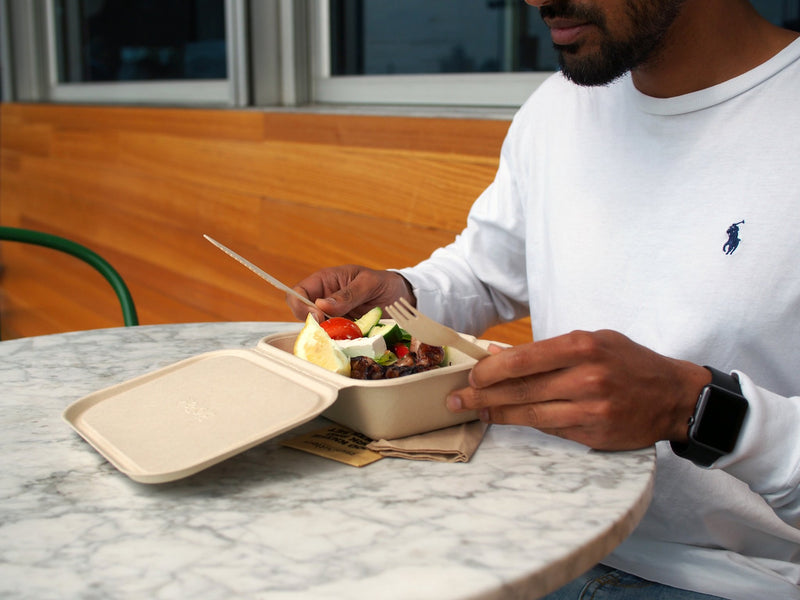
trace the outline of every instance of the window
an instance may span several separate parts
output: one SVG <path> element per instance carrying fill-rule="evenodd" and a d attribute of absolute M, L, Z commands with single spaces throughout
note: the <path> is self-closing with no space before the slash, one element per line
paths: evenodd
<path fill-rule="evenodd" d="M 751 0 L 751 2 L 761 15 L 772 22 L 783 27 L 797 31 L 800 31 L 800 0 Z"/>
<path fill-rule="evenodd" d="M 520 0 L 409 0 L 400 3 L 389 0 L 330 0 L 318 6 L 315 58 L 314 97 L 321 102 L 355 102 L 406 104 L 519 105 L 544 76 L 557 69 L 557 59 L 549 40 L 549 33 L 535 10 Z"/>
<path fill-rule="evenodd" d="M 169 103 L 173 102 L 235 105 L 244 103 L 244 53 L 237 48 L 244 43 L 243 0 L 59 0 L 49 0 L 47 4 L 48 48 L 48 92 L 51 99 L 64 100 Z"/>
<path fill-rule="evenodd" d="M 555 52 L 550 48 L 548 32 L 535 11 L 519 0 L 410 0 L 400 3 L 389 0 L 330 0 L 330 59 L 332 75 L 365 75 L 510 72 L 527 71 L 551 71 L 557 68 Z"/>
<path fill-rule="evenodd" d="M 520 105 L 543 79 L 559 67 L 549 34 L 536 9 L 519 0 L 355 0 L 325 0 L 317 9 L 315 64 L 313 97 L 319 102 L 515 106 Z M 796 30 L 800 25 L 800 0 L 753 0 L 754 5 L 768 20 Z"/>
<path fill-rule="evenodd" d="M 11 97 L 11 92 L 13 88 L 11 73 L 10 71 L 12 63 L 11 55 L 10 30 L 8 7 L 4 1 L 0 0 L 0 100 L 5 100 Z"/>
<path fill-rule="evenodd" d="M 114 1 L 56 0 L 54 15 L 58 83 L 203 79 L 225 79 L 227 75 L 225 33 L 225 9 L 223 0 L 175 1 L 141 0 L 136 2 Z"/>

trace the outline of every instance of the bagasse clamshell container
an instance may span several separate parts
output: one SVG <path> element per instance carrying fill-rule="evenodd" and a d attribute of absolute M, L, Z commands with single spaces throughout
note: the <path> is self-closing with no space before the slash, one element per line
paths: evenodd
<path fill-rule="evenodd" d="M 144 483 L 161 483 L 186 477 L 322 415 L 377 440 L 401 438 L 475 420 L 475 412 L 453 414 L 445 408 L 446 393 L 467 385 L 468 372 L 476 361 L 454 349 L 448 349 L 449 366 L 390 380 L 362 381 L 332 373 L 291 354 L 297 331 L 265 336 L 253 349 L 231 349 L 205 353 L 91 394 L 73 403 L 64 412 L 64 419 L 107 460 L 132 479 Z"/>

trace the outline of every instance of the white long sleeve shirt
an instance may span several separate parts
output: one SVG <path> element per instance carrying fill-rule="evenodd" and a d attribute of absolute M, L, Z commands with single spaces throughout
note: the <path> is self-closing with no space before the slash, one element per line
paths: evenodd
<path fill-rule="evenodd" d="M 474 204 L 465 230 L 455 241 L 415 267 L 401 271 L 413 286 L 422 311 L 463 331 L 478 334 L 490 325 L 530 314 L 535 338 L 544 339 L 575 330 L 615 329 L 660 353 L 737 373 L 750 406 L 736 450 L 706 470 L 674 455 L 666 442 L 659 442 L 655 497 L 638 529 L 605 562 L 651 580 L 733 599 L 800 598 L 800 287 L 800 39 L 766 63 L 723 84 L 679 97 L 659 99 L 638 93 L 628 76 L 606 87 L 580 88 L 556 74 L 537 90 L 515 117 L 503 146 L 496 179 Z"/>

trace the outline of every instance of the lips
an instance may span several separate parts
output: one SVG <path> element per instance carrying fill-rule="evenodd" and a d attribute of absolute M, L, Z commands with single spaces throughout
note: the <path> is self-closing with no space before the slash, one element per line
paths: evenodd
<path fill-rule="evenodd" d="M 545 23 L 550 28 L 551 38 L 554 44 L 559 45 L 568 45 L 576 43 L 583 32 L 592 25 L 585 21 L 558 18 L 556 19 L 546 19 Z"/>

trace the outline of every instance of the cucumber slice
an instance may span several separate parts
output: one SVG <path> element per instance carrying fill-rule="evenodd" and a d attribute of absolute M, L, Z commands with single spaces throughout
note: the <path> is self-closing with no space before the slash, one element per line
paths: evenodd
<path fill-rule="evenodd" d="M 376 306 L 354 322 L 360 329 L 362 333 L 362 336 L 366 336 L 370 331 L 380 320 L 382 316 L 382 309 L 378 306 Z"/>
<path fill-rule="evenodd" d="M 404 332 L 396 323 L 391 322 L 389 323 L 377 323 L 369 332 L 369 338 L 378 335 L 383 337 L 389 349 L 392 345 L 403 340 Z"/>
<path fill-rule="evenodd" d="M 375 360 L 379 365 L 384 366 L 389 366 L 397 362 L 397 357 L 392 351 L 388 350 L 381 356 L 376 358 Z"/>
<path fill-rule="evenodd" d="M 444 356 L 439 366 L 444 367 L 448 366 L 452 364 L 452 360 L 450 354 L 450 349 L 448 346 L 444 346 Z"/>

